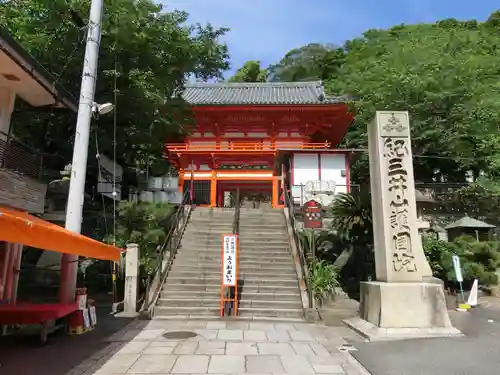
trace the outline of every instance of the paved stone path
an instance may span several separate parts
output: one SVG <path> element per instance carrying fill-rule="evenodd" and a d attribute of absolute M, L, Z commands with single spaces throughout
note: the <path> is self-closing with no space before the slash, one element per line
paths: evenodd
<path fill-rule="evenodd" d="M 108 339 L 110 343 L 107 347 L 71 370 L 67 375 L 111 375 L 134 374 L 252 374 L 256 375 L 275 374 L 332 374 L 363 375 L 367 374 L 349 354 L 338 349 L 346 342 L 342 337 L 349 334 L 347 328 L 301 323 L 283 323 L 187 320 L 183 321 L 154 320 L 146 322 L 142 321 L 133 322 L 124 329 Z M 166 339 L 163 334 L 175 331 L 195 332 L 197 336 L 183 340 L 175 339 Z"/>

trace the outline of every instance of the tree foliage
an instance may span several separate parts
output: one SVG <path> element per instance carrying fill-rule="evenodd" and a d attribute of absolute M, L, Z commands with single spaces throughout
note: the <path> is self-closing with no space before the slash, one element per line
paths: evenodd
<path fill-rule="evenodd" d="M 435 179 L 453 182 L 464 182 L 465 171 L 472 170 L 476 177 L 483 171 L 497 179 L 500 174 L 500 138 L 499 134 L 500 114 L 500 101 L 496 100 L 500 93 L 500 84 L 497 77 L 500 71 L 500 11 L 492 13 L 487 22 L 446 20 L 431 24 L 401 25 L 385 30 L 368 30 L 362 37 L 347 41 L 339 48 L 313 43 L 291 50 L 278 63 L 269 67 L 270 81 L 296 81 L 316 79 L 324 80 L 327 93 L 352 96 L 356 118 L 342 144 L 347 147 L 364 148 L 367 144 L 366 129 L 376 110 L 406 110 L 410 112 L 415 177 L 417 181 L 431 181 Z M 368 177 L 368 158 L 366 153 L 360 153 L 357 162 L 352 165 L 353 178 L 360 182 L 366 181 Z"/>
<path fill-rule="evenodd" d="M 116 232 L 115 236 L 109 235 L 105 242 L 112 243 L 114 241 L 119 248 L 125 248 L 127 243 L 135 243 L 139 245 L 140 255 L 140 265 L 147 274 L 154 268 L 155 264 L 152 263 L 156 258 L 157 247 L 162 245 L 165 240 L 170 224 L 170 218 L 174 211 L 173 205 L 164 203 L 135 202 L 121 201 L 117 209 L 117 219 Z"/>
<path fill-rule="evenodd" d="M 269 76 L 271 81 L 289 82 L 296 81 L 304 81 L 323 80 L 329 78 L 335 77 L 339 68 L 343 63 L 345 54 L 342 48 L 335 47 L 331 45 L 324 45 L 316 43 L 312 43 L 305 46 L 291 50 L 276 64 L 269 67 Z"/>
<path fill-rule="evenodd" d="M 243 67 L 239 68 L 232 77 L 229 78 L 228 82 L 266 82 L 268 74 L 267 69 L 262 69 L 260 61 L 251 60 L 244 63 Z"/>
<path fill-rule="evenodd" d="M 458 288 L 454 270 L 452 256 L 457 254 L 461 260 L 462 272 L 467 287 L 472 284 L 473 280 L 477 278 L 482 285 L 491 286 L 498 284 L 497 270 L 500 266 L 500 242 L 496 241 L 480 242 L 471 237 L 458 237 L 452 242 L 446 242 L 430 238 L 425 238 L 423 242 L 423 248 L 435 276 L 444 280 L 446 285 L 454 288 Z"/>
<path fill-rule="evenodd" d="M 327 80 L 326 86 L 329 92 L 346 94 L 356 98 L 356 120 L 345 140 L 345 146 L 363 147 L 367 144 L 366 127 L 377 109 L 409 110 L 411 118 L 413 155 L 428 157 L 414 159 L 415 179 L 429 181 L 435 176 L 436 169 L 449 181 L 463 181 L 466 170 L 473 170 L 477 176 L 480 170 L 498 174 L 498 154 L 500 143 L 497 133 L 500 120 L 500 102 L 495 99 L 500 93 L 500 85 L 497 77 L 500 70 L 500 61 L 497 57 L 500 51 L 500 31 L 494 25 L 493 15 L 487 23 L 478 23 L 474 21 L 461 22 L 451 19 L 432 24 L 402 25 L 386 30 L 369 30 L 360 38 L 345 42 L 346 59 L 336 77 Z M 367 175 L 367 163 L 363 163 L 363 175 Z"/>
<path fill-rule="evenodd" d="M 227 29 L 218 29 L 208 25 L 188 25 L 188 13 L 176 11 L 168 12 L 151 0 L 105 0 L 95 101 L 102 103 L 114 101 L 116 83 L 117 106 L 115 110 L 117 127 L 116 142 L 118 161 L 141 169 L 161 156 L 162 145 L 167 136 L 174 137 L 188 118 L 182 104 L 175 98 L 189 74 L 205 79 L 221 76 L 221 72 L 228 68 L 227 46 L 218 42 L 219 37 L 225 34 Z M 78 98 L 84 49 L 85 27 L 78 27 L 73 20 L 80 17 L 86 25 L 90 2 L 85 0 L 17 0 L 0 2 L 0 21 L 25 48 L 65 86 Z M 14 125 L 16 134 L 51 153 L 71 155 L 71 143 L 67 141 L 73 139 L 75 119 L 74 115 L 55 113 L 38 114 L 22 112 Z M 113 115 L 102 117 L 93 125 L 103 153 L 111 154 L 113 142 Z"/>

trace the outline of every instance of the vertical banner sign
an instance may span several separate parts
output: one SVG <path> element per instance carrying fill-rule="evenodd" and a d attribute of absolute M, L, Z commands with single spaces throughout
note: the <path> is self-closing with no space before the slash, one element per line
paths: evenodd
<path fill-rule="evenodd" d="M 460 259 L 458 256 L 454 255 L 452 257 L 453 261 L 454 269 L 457 282 L 462 283 L 463 281 L 463 277 L 461 268 Z"/>
<path fill-rule="evenodd" d="M 223 240 L 223 271 L 223 278 L 222 282 L 224 287 L 232 286 L 236 286 L 236 281 L 237 247 L 237 235 L 224 235 Z"/>
<path fill-rule="evenodd" d="M 457 255 L 453 255 L 452 257 L 454 268 L 456 279 L 459 284 L 463 304 L 464 302 L 465 304 L 465 300 L 463 288 L 462 282 L 463 284 L 463 277 L 461 268 L 460 259 Z"/>
<path fill-rule="evenodd" d="M 222 235 L 221 264 L 222 268 L 221 273 L 220 310 L 220 315 L 222 316 L 230 314 L 230 310 L 232 310 L 232 315 L 237 317 L 238 303 L 238 235 L 234 234 Z"/>

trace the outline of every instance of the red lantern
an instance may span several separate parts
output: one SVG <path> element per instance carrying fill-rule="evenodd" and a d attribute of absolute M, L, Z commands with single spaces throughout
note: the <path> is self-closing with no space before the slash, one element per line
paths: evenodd
<path fill-rule="evenodd" d="M 304 204 L 304 228 L 322 228 L 323 225 L 322 220 L 322 209 L 320 204 L 314 200 L 310 200 Z"/>

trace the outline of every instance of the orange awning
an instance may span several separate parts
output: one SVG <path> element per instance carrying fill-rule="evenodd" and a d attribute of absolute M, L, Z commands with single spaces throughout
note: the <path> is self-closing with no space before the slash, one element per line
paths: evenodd
<path fill-rule="evenodd" d="M 3 207 L 0 207 L 0 241 L 5 241 L 13 243 L 18 243 L 37 248 L 47 250 L 104 260 L 119 261 L 120 257 L 121 249 L 100 242 L 85 236 L 72 232 L 54 224 L 33 216 L 26 213 Z"/>

